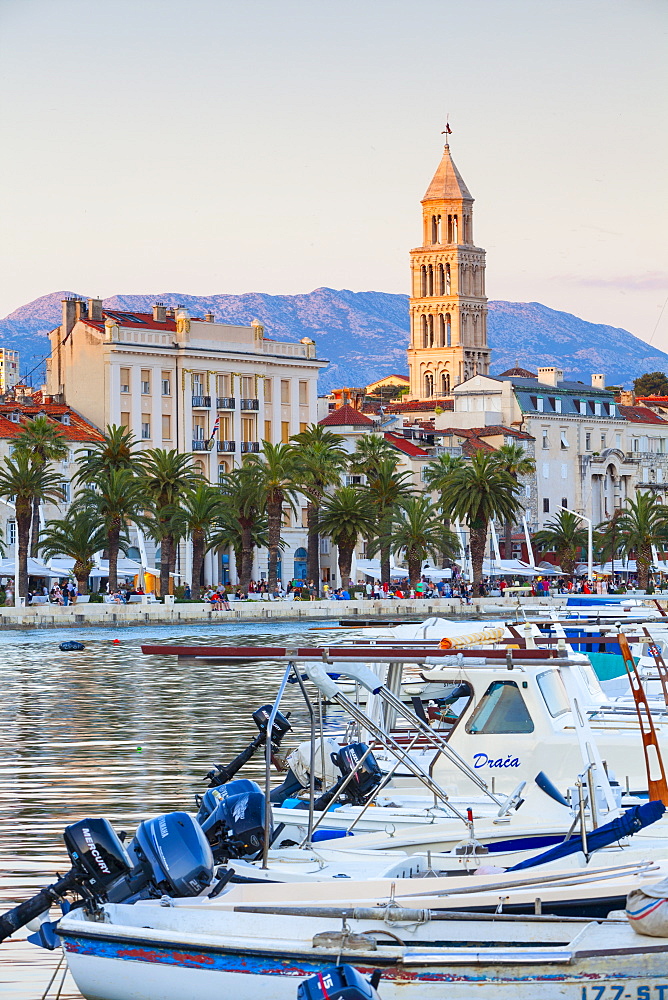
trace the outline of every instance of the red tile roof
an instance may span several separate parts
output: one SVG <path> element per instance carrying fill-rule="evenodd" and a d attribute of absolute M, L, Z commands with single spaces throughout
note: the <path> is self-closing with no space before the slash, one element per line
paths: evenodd
<path fill-rule="evenodd" d="M 514 428 L 507 427 L 503 425 L 487 425 L 483 427 L 475 427 L 471 429 L 475 435 L 479 437 L 492 436 L 510 436 L 520 440 L 536 440 L 533 436 L 527 433 L 519 431 Z"/>
<path fill-rule="evenodd" d="M 389 432 L 385 432 L 384 437 L 386 441 L 408 456 L 411 457 L 429 457 L 429 453 L 402 436 Z"/>
<path fill-rule="evenodd" d="M 490 436 L 512 436 L 520 440 L 535 440 L 531 435 L 500 425 L 490 425 L 485 427 L 463 428 L 440 428 L 437 433 L 446 436 L 457 436 L 463 439 L 461 443 L 462 450 L 465 455 L 470 457 L 477 451 L 493 452 L 497 450 L 483 438 Z"/>
<path fill-rule="evenodd" d="M 43 397 L 41 392 L 32 393 L 30 404 L 13 401 L 0 401 L 0 438 L 16 438 L 21 431 L 24 423 L 29 419 L 43 413 L 52 420 L 60 428 L 67 442 L 90 442 L 103 440 L 103 436 L 97 428 L 65 404 L 47 402 L 43 402 Z M 19 422 L 14 422 L 9 418 L 9 414 L 19 412 Z M 63 423 L 61 418 L 65 414 L 69 414 L 70 424 Z"/>
<path fill-rule="evenodd" d="M 430 399 L 428 400 L 417 400 L 400 403 L 395 403 L 385 408 L 387 412 L 392 413 L 415 412 L 424 412 L 431 413 L 437 408 L 444 410 L 454 410 L 454 403 L 452 399 Z"/>
<path fill-rule="evenodd" d="M 618 405 L 617 410 L 620 416 L 631 422 L 642 423 L 659 424 L 668 423 L 665 419 L 647 407 L 635 405 L 636 406 Z"/>
<path fill-rule="evenodd" d="M 349 404 L 345 405 L 334 410 L 318 423 L 323 426 L 373 426 L 374 421 L 358 410 L 357 410 Z"/>
<path fill-rule="evenodd" d="M 502 373 L 496 377 L 514 377 L 533 378 L 537 378 L 537 374 L 529 371 L 520 367 L 514 367 Z"/>

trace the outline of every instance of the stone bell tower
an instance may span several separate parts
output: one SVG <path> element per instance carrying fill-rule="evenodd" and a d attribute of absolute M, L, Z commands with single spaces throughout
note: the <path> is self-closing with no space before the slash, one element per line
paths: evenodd
<path fill-rule="evenodd" d="M 421 399 L 446 396 L 454 386 L 474 375 L 488 373 L 490 353 L 487 343 L 487 300 L 485 294 L 485 252 L 473 244 L 473 199 L 451 157 L 449 145 L 446 143 L 441 161 L 422 201 L 422 246 L 411 250 L 411 291 L 410 306 L 411 334 L 408 356 L 410 375 L 410 399 Z"/>

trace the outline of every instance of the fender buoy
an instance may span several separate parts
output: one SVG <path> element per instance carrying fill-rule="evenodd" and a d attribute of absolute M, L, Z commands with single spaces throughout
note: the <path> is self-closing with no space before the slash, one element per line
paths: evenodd
<path fill-rule="evenodd" d="M 84 644 L 78 641 L 72 640 L 60 642 L 59 647 L 60 651 L 83 651 L 85 648 Z"/>

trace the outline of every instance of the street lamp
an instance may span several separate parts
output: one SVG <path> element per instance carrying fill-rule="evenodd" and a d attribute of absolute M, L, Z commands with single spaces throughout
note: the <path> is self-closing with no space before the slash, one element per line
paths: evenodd
<path fill-rule="evenodd" d="M 588 580 L 593 583 L 593 529 L 592 520 L 578 512 L 565 507 L 561 508 L 574 515 L 587 523 L 588 541 Z"/>

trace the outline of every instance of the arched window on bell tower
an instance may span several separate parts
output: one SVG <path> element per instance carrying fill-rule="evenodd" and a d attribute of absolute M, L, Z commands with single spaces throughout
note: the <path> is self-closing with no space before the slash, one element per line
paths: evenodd
<path fill-rule="evenodd" d="M 451 294 L 451 268 L 449 262 L 445 266 L 445 290 L 444 294 L 449 295 Z"/>
<path fill-rule="evenodd" d="M 427 317 L 423 314 L 421 317 L 421 323 L 422 345 L 423 348 L 427 348 L 428 344 L 427 339 Z"/>
<path fill-rule="evenodd" d="M 445 346 L 449 347 L 453 345 L 451 345 L 451 314 L 446 312 L 445 317 Z"/>
<path fill-rule="evenodd" d="M 450 244 L 453 242 L 453 216 L 450 214 L 448 214 L 447 219 L 447 243 Z"/>
<path fill-rule="evenodd" d="M 434 378 L 432 373 L 425 373 L 425 398 L 433 397 L 434 382 Z"/>
<path fill-rule="evenodd" d="M 435 346 L 434 341 L 434 316 L 430 314 L 427 318 L 428 326 L 428 347 L 432 348 Z"/>
<path fill-rule="evenodd" d="M 427 293 L 427 287 L 426 266 L 422 265 L 420 269 L 420 293 L 421 297 L 425 297 Z"/>
<path fill-rule="evenodd" d="M 431 244 L 439 244 L 441 241 L 441 215 L 435 215 L 431 217 Z"/>
<path fill-rule="evenodd" d="M 445 273 L 444 268 L 442 263 L 439 263 L 438 268 L 438 294 L 442 296 L 445 294 Z"/>
<path fill-rule="evenodd" d="M 453 219 L 453 238 L 452 242 L 456 244 L 459 242 L 458 233 L 458 216 L 454 214 Z"/>
<path fill-rule="evenodd" d="M 438 347 L 446 347 L 446 333 L 445 316 L 441 313 L 438 318 L 439 322 L 439 326 Z"/>
<path fill-rule="evenodd" d="M 431 264 L 428 266 L 427 277 L 427 296 L 433 296 L 434 292 L 434 280 L 433 267 Z"/>
<path fill-rule="evenodd" d="M 444 395 L 448 395 L 450 392 L 450 376 L 448 372 L 444 371 L 441 375 L 441 393 Z"/>

